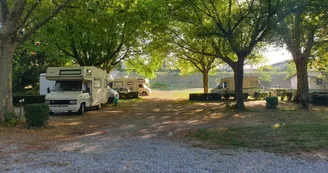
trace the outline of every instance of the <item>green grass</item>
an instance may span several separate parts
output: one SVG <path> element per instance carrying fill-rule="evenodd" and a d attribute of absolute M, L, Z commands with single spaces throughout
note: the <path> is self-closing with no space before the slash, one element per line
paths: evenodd
<path fill-rule="evenodd" d="M 266 118 L 261 119 L 263 125 L 235 126 L 224 128 L 200 129 L 190 134 L 190 137 L 197 138 L 203 141 L 209 142 L 215 146 L 243 147 L 248 148 L 261 149 L 265 151 L 283 153 L 291 153 L 299 151 L 309 152 L 321 150 L 328 151 L 328 127 L 327 112 L 315 111 L 305 111 L 298 110 L 294 111 L 275 111 L 270 112 L 266 111 L 257 115 L 252 115 L 254 119 Z M 254 112 L 249 112 L 249 114 L 257 114 Z"/>
<path fill-rule="evenodd" d="M 202 140 L 208 141 L 221 146 L 232 146 L 254 148 L 262 149 L 266 151 L 277 152 L 283 152 L 308 151 L 312 151 L 325 148 L 328 146 L 328 124 L 318 123 L 311 124 L 298 124 L 276 125 L 280 127 L 266 126 L 235 127 L 233 128 L 210 130 L 204 130 L 206 129 L 199 130 L 192 134 L 193 137 L 196 137 Z"/>

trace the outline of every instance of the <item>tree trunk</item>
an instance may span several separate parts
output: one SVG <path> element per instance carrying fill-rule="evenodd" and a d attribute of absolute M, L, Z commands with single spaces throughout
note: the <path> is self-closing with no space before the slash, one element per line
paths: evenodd
<path fill-rule="evenodd" d="M 15 48 L 15 44 L 10 40 L 12 39 L 8 39 L 1 42 L 3 43 L 0 47 L 0 99 L 1 100 L 0 105 L 0 121 L 4 121 L 4 115 L 8 112 L 12 112 L 13 110 L 12 97 L 12 66 L 13 52 Z"/>
<path fill-rule="evenodd" d="M 244 71 L 243 66 L 244 68 L 244 59 L 241 60 L 240 57 L 239 59 L 235 64 L 234 69 L 233 67 L 234 72 L 235 90 L 235 99 L 236 103 L 235 108 L 238 109 L 245 109 L 245 107 L 243 97 L 243 85 Z"/>
<path fill-rule="evenodd" d="M 309 95 L 309 87 L 308 78 L 307 67 L 309 59 L 308 57 L 299 57 L 301 58 L 294 59 L 296 65 L 297 77 L 297 92 L 294 100 L 299 103 L 300 103 L 301 107 L 301 108 L 308 109 L 309 107 L 309 100 L 310 102 Z"/>
<path fill-rule="evenodd" d="M 203 74 L 203 83 L 204 93 L 208 93 L 208 72 L 205 71 L 201 74 Z"/>

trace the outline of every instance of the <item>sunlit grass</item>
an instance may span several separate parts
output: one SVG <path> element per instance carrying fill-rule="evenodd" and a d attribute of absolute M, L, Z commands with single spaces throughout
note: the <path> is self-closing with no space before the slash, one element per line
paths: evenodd
<path fill-rule="evenodd" d="M 317 111 L 313 110 L 309 111 L 294 110 L 296 111 L 265 111 L 261 113 L 251 112 L 246 112 L 246 117 L 253 113 L 252 119 L 262 121 L 262 125 L 234 126 L 222 128 L 200 129 L 190 134 L 191 137 L 194 137 L 218 146 L 230 146 L 254 148 L 272 152 L 283 152 L 281 153 L 300 151 L 314 151 L 328 148 L 328 119 L 327 112 Z M 231 116 L 232 119 L 237 117 Z"/>

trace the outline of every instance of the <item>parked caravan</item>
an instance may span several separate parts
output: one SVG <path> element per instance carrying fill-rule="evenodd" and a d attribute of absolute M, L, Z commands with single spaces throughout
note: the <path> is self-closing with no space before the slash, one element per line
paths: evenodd
<path fill-rule="evenodd" d="M 151 94 L 151 90 L 149 87 L 149 80 L 145 78 L 135 77 L 137 78 L 133 78 L 129 77 L 131 78 L 114 78 L 113 83 L 113 88 L 127 88 L 129 89 L 131 93 L 135 93 L 138 95 L 140 95 L 147 96 Z"/>
<path fill-rule="evenodd" d="M 229 99 L 229 97 L 234 97 L 235 91 L 235 84 L 234 77 L 226 77 L 228 78 L 223 78 L 219 81 L 221 82 L 217 84 L 216 87 L 211 90 L 211 93 L 218 93 L 222 95 L 225 99 Z M 251 95 L 253 96 L 255 92 L 259 92 L 260 88 L 261 90 L 259 79 L 257 76 L 245 76 L 243 80 L 243 89 L 244 99 L 247 99 L 248 96 Z"/>
<path fill-rule="evenodd" d="M 107 103 L 109 94 L 108 95 L 107 80 L 107 75 L 106 71 L 100 69 L 92 66 L 82 66 L 78 67 L 48 67 L 45 79 L 55 81 L 55 85 L 52 89 L 50 93 L 46 96 L 45 101 L 50 106 L 51 114 L 55 112 L 77 112 L 81 115 L 84 114 L 86 108 L 91 107 L 96 107 L 97 109 L 101 109 L 101 105 Z"/>

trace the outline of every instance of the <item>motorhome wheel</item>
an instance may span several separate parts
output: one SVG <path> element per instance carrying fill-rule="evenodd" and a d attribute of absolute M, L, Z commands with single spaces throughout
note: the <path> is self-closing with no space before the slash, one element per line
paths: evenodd
<path fill-rule="evenodd" d="M 79 115 L 83 115 L 85 112 L 85 104 L 83 103 L 81 103 L 78 113 Z"/>
<path fill-rule="evenodd" d="M 147 92 L 143 91 L 142 94 L 143 96 L 147 96 L 148 95 Z"/>
<path fill-rule="evenodd" d="M 101 110 L 101 103 L 98 104 L 100 105 L 97 105 L 96 109 L 97 107 L 97 110 Z"/>

